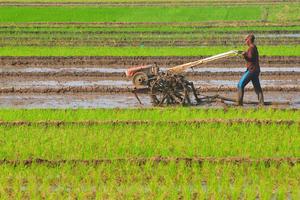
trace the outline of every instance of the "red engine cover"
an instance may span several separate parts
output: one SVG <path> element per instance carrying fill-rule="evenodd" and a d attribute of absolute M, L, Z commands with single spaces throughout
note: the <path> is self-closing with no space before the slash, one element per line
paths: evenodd
<path fill-rule="evenodd" d="M 133 76 L 136 72 L 143 71 L 144 69 L 148 69 L 152 67 L 153 66 L 146 65 L 148 66 L 142 66 L 132 67 L 126 70 L 126 72 L 125 72 L 127 77 L 129 77 Z"/>

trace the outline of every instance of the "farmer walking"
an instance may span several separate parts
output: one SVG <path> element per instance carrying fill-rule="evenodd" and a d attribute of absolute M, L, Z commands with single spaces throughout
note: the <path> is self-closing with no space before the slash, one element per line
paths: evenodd
<path fill-rule="evenodd" d="M 245 44 L 249 47 L 247 51 L 243 52 L 242 52 L 241 56 L 242 55 L 246 61 L 246 65 L 247 69 L 246 71 L 241 78 L 238 84 L 238 105 L 241 106 L 243 105 L 244 89 L 247 84 L 248 84 L 251 80 L 253 85 L 256 95 L 257 93 L 259 103 L 260 105 L 264 105 L 264 101 L 263 92 L 260 84 L 259 77 L 260 72 L 259 59 L 259 54 L 256 46 L 254 43 L 255 37 L 253 34 L 249 34 L 245 39 Z"/>

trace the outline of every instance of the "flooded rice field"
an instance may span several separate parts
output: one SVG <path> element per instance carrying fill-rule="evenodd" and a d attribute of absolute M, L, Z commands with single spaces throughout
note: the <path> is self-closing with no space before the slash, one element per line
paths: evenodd
<path fill-rule="evenodd" d="M 38 64 L 25 66 L 7 64 L 0 67 L 0 107 L 31 108 L 118 108 L 152 107 L 150 97 L 145 94 L 139 95 L 142 102 L 142 106 L 131 92 L 133 88 L 131 80 L 127 79 L 124 73 L 128 66 L 124 65 L 114 66 L 116 65 L 96 65 L 84 66 L 80 65 L 66 66 L 53 65 L 51 66 Z M 265 101 L 270 102 L 277 102 L 279 107 L 283 107 L 300 108 L 300 65 L 288 63 L 281 66 L 263 65 L 261 68 L 261 84 L 265 94 Z M 186 72 L 187 79 L 193 82 L 199 95 L 214 95 L 218 94 L 230 98 L 236 98 L 236 86 L 241 75 L 246 69 L 238 65 L 234 65 L 225 67 L 220 65 L 202 66 L 197 68 L 191 69 Z M 246 88 L 245 101 L 257 101 L 251 82 Z M 205 107 L 220 107 L 230 105 L 230 102 L 215 102 L 201 106 Z M 162 72 L 167 69 L 169 65 L 161 65 Z"/>

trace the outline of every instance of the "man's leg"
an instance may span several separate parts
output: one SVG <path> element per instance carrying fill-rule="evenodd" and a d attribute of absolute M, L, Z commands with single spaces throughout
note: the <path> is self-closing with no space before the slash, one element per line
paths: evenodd
<path fill-rule="evenodd" d="M 259 77 L 259 73 L 258 73 L 254 75 L 252 79 L 252 83 L 256 94 L 257 94 L 258 100 L 260 105 L 264 105 L 264 98 L 262 89 L 260 84 Z"/>
<path fill-rule="evenodd" d="M 240 106 L 244 105 L 243 104 L 244 90 L 245 86 L 249 83 L 251 79 L 251 75 L 250 71 L 247 70 L 243 75 L 240 80 L 238 84 L 238 97 L 237 104 Z"/>

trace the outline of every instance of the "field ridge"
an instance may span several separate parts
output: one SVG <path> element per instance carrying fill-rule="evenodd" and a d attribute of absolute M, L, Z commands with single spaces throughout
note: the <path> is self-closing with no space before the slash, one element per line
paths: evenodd
<path fill-rule="evenodd" d="M 295 124 L 300 125 L 300 121 L 294 120 L 278 120 L 256 119 L 219 119 L 216 118 L 212 119 L 207 119 L 185 120 L 164 120 L 160 121 L 144 120 L 107 120 L 101 121 L 99 120 L 95 121 L 91 120 L 81 121 L 61 121 L 57 120 L 41 121 L 0 121 L 0 126 L 58 126 L 63 126 L 74 125 L 82 126 L 105 125 L 168 125 L 196 125 L 213 123 L 220 124 L 247 124 L 266 125 L 270 124 L 283 125 L 293 125 Z"/>
<path fill-rule="evenodd" d="M 4 164 L 15 165 L 25 165 L 27 166 L 35 164 L 55 165 L 68 164 L 76 164 L 97 165 L 107 163 L 107 164 L 114 163 L 122 162 L 134 164 L 141 165 L 148 163 L 163 163 L 167 164 L 173 162 L 177 163 L 181 162 L 185 162 L 186 164 L 199 163 L 199 164 L 203 163 L 226 164 L 264 164 L 268 165 L 273 164 L 283 164 L 294 165 L 300 163 L 300 157 L 272 157 L 258 158 L 236 157 L 191 157 L 193 158 L 185 157 L 158 157 L 143 157 L 121 158 L 110 159 L 108 158 L 100 159 L 78 160 L 64 160 L 66 159 L 60 160 L 52 160 L 37 158 L 33 159 L 19 160 L 10 160 L 4 159 L 0 160 L 0 165 L 6 165 Z"/>

